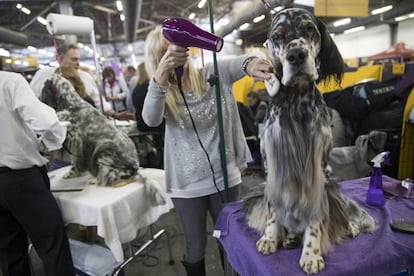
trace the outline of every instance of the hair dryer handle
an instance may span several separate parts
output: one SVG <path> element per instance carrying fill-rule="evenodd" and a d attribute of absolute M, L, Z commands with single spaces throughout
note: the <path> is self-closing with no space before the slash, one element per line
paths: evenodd
<path fill-rule="evenodd" d="M 183 66 L 178 66 L 180 67 L 175 68 L 175 72 L 177 79 L 177 81 L 181 81 L 181 78 L 183 74 Z"/>

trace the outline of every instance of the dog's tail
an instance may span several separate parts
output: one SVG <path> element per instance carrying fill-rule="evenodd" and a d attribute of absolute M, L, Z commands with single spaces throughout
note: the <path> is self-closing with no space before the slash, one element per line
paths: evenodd
<path fill-rule="evenodd" d="M 372 217 L 355 202 L 351 199 L 346 197 L 340 190 L 339 184 L 331 180 L 327 187 L 327 191 L 329 206 L 328 231 L 330 240 L 337 242 L 341 241 L 342 237 L 349 235 L 355 236 L 360 232 L 373 232 L 375 229 L 375 222 Z M 350 227 L 356 227 L 356 229 L 350 229 Z"/>
<path fill-rule="evenodd" d="M 151 205 L 156 206 L 164 205 L 166 203 L 166 199 L 163 192 L 160 188 L 158 182 L 152 179 L 143 176 L 138 173 L 137 178 L 144 184 L 145 192 L 145 193 L 151 204 Z"/>
<path fill-rule="evenodd" d="M 243 198 L 243 207 L 242 209 L 246 215 L 247 224 L 252 228 L 256 229 L 261 234 L 264 230 L 266 225 L 266 221 L 268 213 L 268 208 L 264 193 L 265 183 L 261 183 L 250 190 Z"/>

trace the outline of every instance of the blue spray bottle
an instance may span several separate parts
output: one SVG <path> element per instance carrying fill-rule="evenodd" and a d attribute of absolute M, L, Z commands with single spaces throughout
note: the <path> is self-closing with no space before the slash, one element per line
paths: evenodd
<path fill-rule="evenodd" d="M 389 156 L 390 152 L 386 151 L 381 153 L 374 157 L 371 161 L 373 164 L 373 169 L 371 177 L 368 191 L 366 201 L 369 205 L 376 206 L 382 206 L 385 202 L 383 193 L 382 182 L 382 175 L 381 166 L 384 162 L 384 164 L 390 164 Z"/>

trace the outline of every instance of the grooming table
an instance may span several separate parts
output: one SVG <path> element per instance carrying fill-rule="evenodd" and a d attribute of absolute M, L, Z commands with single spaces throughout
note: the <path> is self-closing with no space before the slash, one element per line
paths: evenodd
<path fill-rule="evenodd" d="M 414 199 L 396 198 L 386 199 L 385 205 L 381 207 L 375 207 L 367 205 L 365 200 L 370 178 L 359 179 L 341 182 L 341 187 L 345 194 L 356 200 L 375 220 L 377 224 L 377 230 L 372 234 L 362 233 L 354 239 L 344 239 L 340 245 L 333 244 L 331 250 L 325 257 L 325 269 L 317 275 L 354 276 L 379 275 L 389 275 L 414 266 L 414 234 L 410 234 L 392 231 L 389 225 L 390 221 L 399 219 L 414 220 Z M 234 270 L 241 275 L 246 276 L 261 275 L 265 276 L 276 275 L 306 275 L 299 266 L 299 261 L 302 248 L 290 249 L 279 248 L 277 252 L 266 256 L 257 252 L 255 245 L 260 236 L 257 232 L 247 226 L 244 212 L 241 210 L 242 202 L 235 202 L 227 205 L 220 214 L 215 227 L 215 234 L 220 234 L 219 240 L 225 249 L 228 261 Z M 397 181 L 389 177 L 384 176 L 382 181 Z"/>
<path fill-rule="evenodd" d="M 88 179 L 92 177 L 88 174 L 84 174 L 83 176 L 71 179 L 63 179 L 63 175 L 70 170 L 71 166 L 67 166 L 48 173 L 51 184 L 51 189 L 62 212 L 64 223 L 75 223 L 86 226 L 97 226 L 97 234 L 103 238 L 105 243 L 112 252 L 117 261 L 124 261 L 124 256 L 122 246 L 123 243 L 127 243 L 135 239 L 137 234 L 137 230 L 148 226 L 156 221 L 163 214 L 169 212 L 173 207 L 172 201 L 165 195 L 166 201 L 165 205 L 153 207 L 147 198 L 144 185 L 138 182 L 131 183 L 122 187 L 115 188 L 109 187 L 103 187 L 87 184 Z M 162 191 L 165 191 L 165 178 L 164 171 L 159 169 L 148 169 L 140 168 L 139 172 L 143 176 L 156 181 Z"/>

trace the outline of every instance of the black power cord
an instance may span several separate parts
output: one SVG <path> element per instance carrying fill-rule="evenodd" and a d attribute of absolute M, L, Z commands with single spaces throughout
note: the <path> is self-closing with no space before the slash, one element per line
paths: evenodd
<path fill-rule="evenodd" d="M 214 185 L 220 197 L 221 202 L 223 203 L 225 202 L 222 193 L 218 188 L 216 181 L 215 172 L 211 162 L 210 157 L 203 144 L 201 140 L 197 129 L 188 105 L 182 89 L 181 77 L 177 73 L 176 75 L 177 81 L 177 85 L 184 102 L 184 104 L 188 112 L 192 126 L 196 135 L 198 141 L 202 149 L 205 154 L 209 164 L 212 173 Z M 212 80 L 217 79 L 217 76 L 210 76 L 210 77 L 208 81 L 212 87 L 214 85 Z"/>

